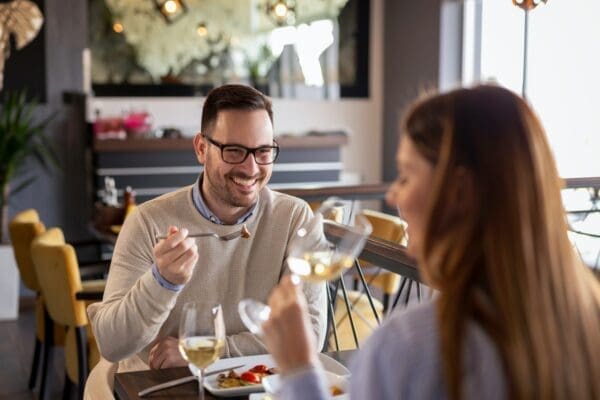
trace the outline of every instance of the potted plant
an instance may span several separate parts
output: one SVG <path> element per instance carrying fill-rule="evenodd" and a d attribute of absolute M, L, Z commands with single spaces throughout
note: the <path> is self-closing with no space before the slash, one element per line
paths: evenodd
<path fill-rule="evenodd" d="M 44 131 L 53 116 L 40 121 L 34 116 L 38 101 L 28 101 L 26 90 L 12 92 L 5 92 L 4 102 L 0 109 L 0 256 L 0 320 L 16 318 L 18 303 L 18 274 L 12 253 L 12 247 L 7 245 L 8 239 L 7 235 L 9 195 L 16 193 L 28 186 L 35 180 L 35 176 L 26 177 L 12 189 L 9 185 L 12 179 L 18 174 L 26 159 L 33 157 L 47 170 L 52 166 L 58 165 L 56 156 L 50 141 Z"/>

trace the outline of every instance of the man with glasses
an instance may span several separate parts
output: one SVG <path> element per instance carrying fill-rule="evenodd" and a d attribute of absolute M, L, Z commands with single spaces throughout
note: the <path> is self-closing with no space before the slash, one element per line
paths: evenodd
<path fill-rule="evenodd" d="M 241 85 L 226 85 L 210 91 L 203 107 L 200 133 L 194 137 L 194 148 L 198 161 L 204 167 L 196 183 L 142 204 L 126 219 L 115 246 L 103 301 L 89 306 L 88 311 L 96 339 L 103 359 L 91 374 L 86 388 L 87 398 L 105 396 L 109 393 L 105 378 L 117 370 L 154 369 L 187 365 L 179 352 L 177 339 L 180 314 L 184 303 L 191 301 L 203 302 L 207 307 L 220 303 L 223 307 L 227 336 L 225 357 L 267 353 L 263 343 L 245 328 L 237 312 L 237 303 L 246 297 L 265 302 L 273 288 L 287 272 L 285 260 L 291 235 L 313 215 L 308 206 L 303 200 L 272 191 L 266 187 L 280 149 L 273 138 L 273 118 L 270 100 L 255 89 Z M 305 283 L 303 287 L 308 303 L 311 322 L 321 348 L 326 327 L 326 285 Z M 251 238 L 223 241 L 213 238 L 191 238 L 190 233 L 212 232 L 222 235 L 239 230 L 245 223 Z M 323 238 L 321 231 L 309 233 L 307 239 L 322 244 Z"/>

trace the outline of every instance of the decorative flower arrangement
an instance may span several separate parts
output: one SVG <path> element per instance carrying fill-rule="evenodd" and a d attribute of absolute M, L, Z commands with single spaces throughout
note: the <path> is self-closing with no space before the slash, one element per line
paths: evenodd
<path fill-rule="evenodd" d="M 272 29 L 276 27 L 274 22 L 267 14 L 264 0 L 185 0 L 187 12 L 173 24 L 167 24 L 152 1 L 139 1 L 105 0 L 114 20 L 122 24 L 125 40 L 134 48 L 137 63 L 146 69 L 156 83 L 165 75 L 176 76 L 194 61 L 201 60 L 228 49 L 246 55 L 255 54 L 254 48 L 261 48 Z M 336 18 L 348 0 L 296 0 L 295 9 L 297 25 L 324 18 Z M 200 35 L 198 29 L 200 23 L 206 28 L 205 35 Z M 246 60 L 244 65 L 255 64 L 256 60 L 250 62 Z M 259 69 L 264 73 L 269 70 L 263 66 Z M 219 64 L 211 68 L 220 68 Z"/>

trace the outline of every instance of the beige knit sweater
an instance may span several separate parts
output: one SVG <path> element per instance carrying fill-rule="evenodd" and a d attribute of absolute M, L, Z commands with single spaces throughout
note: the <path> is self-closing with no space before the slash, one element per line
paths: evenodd
<path fill-rule="evenodd" d="M 157 235 L 166 233 L 170 225 L 188 228 L 190 232 L 214 232 L 220 235 L 234 231 L 240 227 L 217 225 L 205 219 L 194 207 L 190 185 L 140 205 L 127 219 L 121 230 L 114 251 L 103 300 L 88 307 L 88 312 L 101 354 L 106 360 L 119 363 L 118 372 L 147 368 L 148 352 L 155 340 L 171 336 L 177 337 L 180 314 L 184 303 L 190 301 L 201 301 L 214 304 L 219 303 L 223 306 L 227 336 L 226 357 L 266 353 L 266 349 L 258 338 L 247 331 L 238 314 L 237 307 L 240 300 L 249 297 L 266 303 L 272 289 L 287 271 L 284 261 L 292 233 L 313 215 L 305 201 L 266 189 L 261 190 L 256 210 L 246 223 L 252 238 L 223 241 L 207 238 L 197 240 L 199 257 L 193 276 L 179 294 L 161 287 L 152 275 L 151 266 L 154 262 L 152 252 Z M 303 284 L 309 307 L 309 313 L 320 349 L 324 340 L 326 324 L 326 302 L 325 285 Z M 316 244 L 323 240 L 322 232 L 313 232 L 311 238 Z"/>

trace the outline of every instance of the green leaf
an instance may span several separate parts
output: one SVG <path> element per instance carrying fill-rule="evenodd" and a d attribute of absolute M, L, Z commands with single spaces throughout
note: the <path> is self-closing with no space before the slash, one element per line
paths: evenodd
<path fill-rule="evenodd" d="M 26 159 L 32 157 L 46 170 L 60 166 L 52 142 L 44 132 L 55 115 L 54 113 L 42 119 L 35 118 L 38 103 L 36 98 L 28 102 L 26 90 L 5 92 L 4 105 L 0 111 L 0 179 L 9 182 L 23 165 Z"/>

